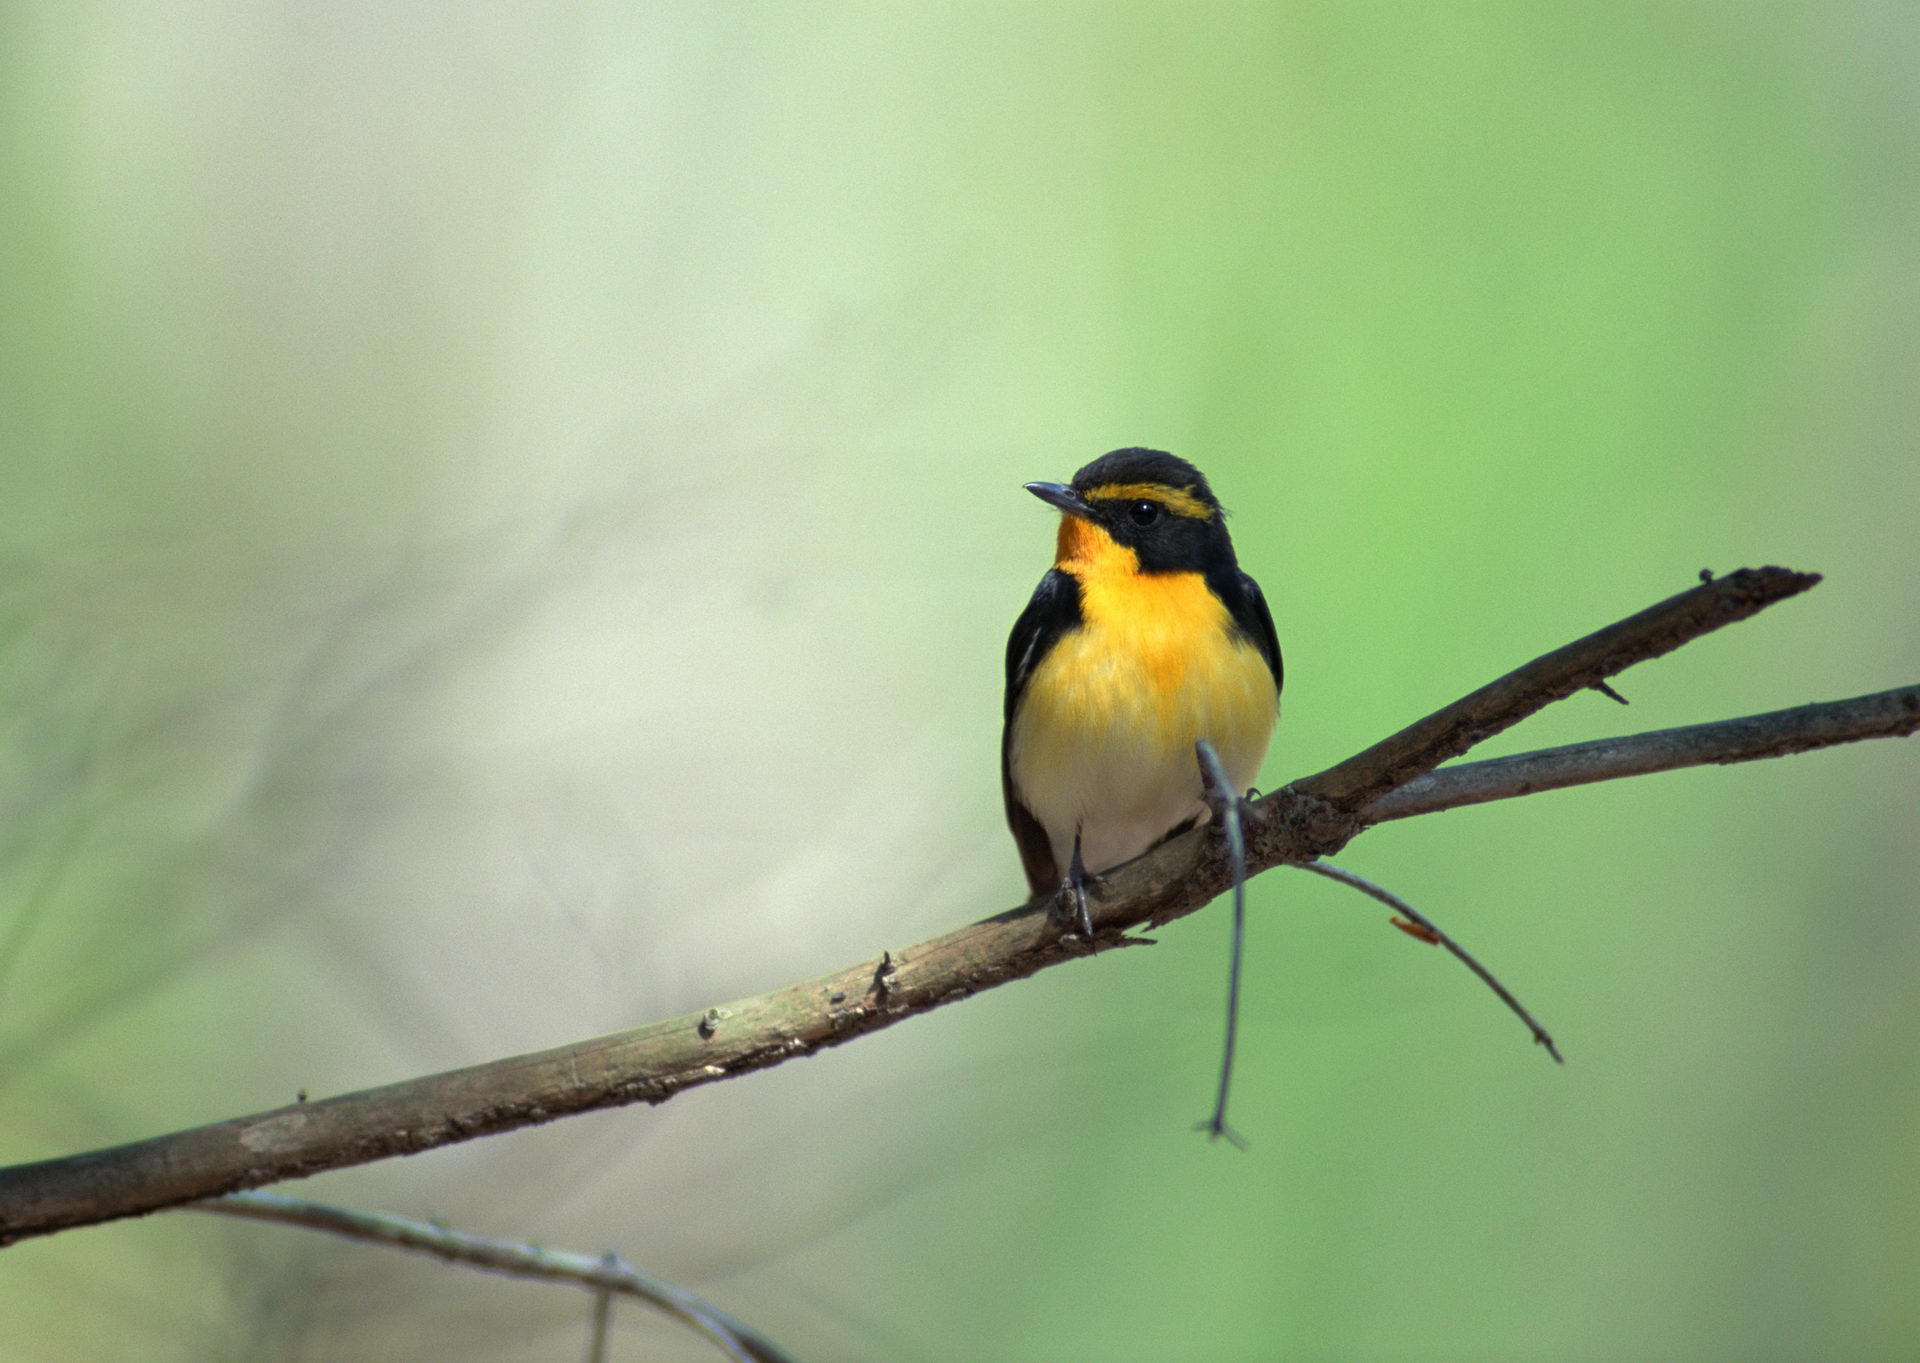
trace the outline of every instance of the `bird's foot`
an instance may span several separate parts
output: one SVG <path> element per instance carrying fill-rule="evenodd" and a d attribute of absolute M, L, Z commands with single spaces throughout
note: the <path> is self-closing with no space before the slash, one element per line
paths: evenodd
<path fill-rule="evenodd" d="M 1089 874 L 1086 870 L 1082 858 L 1080 837 L 1077 832 L 1067 876 L 1063 881 L 1056 899 L 1057 910 L 1070 926 L 1077 929 L 1090 942 L 1094 939 L 1095 931 L 1091 915 L 1090 888 L 1104 888 L 1105 882 L 1101 877 Z"/>
<path fill-rule="evenodd" d="M 1089 899 L 1085 882 L 1076 883 L 1069 879 L 1062 883 L 1056 902 L 1057 911 L 1070 930 L 1077 930 L 1090 940 L 1094 936 Z"/>

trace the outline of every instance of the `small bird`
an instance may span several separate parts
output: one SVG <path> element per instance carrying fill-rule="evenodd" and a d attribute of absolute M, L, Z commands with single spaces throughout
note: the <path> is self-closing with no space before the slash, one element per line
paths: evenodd
<path fill-rule="evenodd" d="M 1239 568 L 1220 504 L 1197 467 L 1164 451 L 1130 447 L 1108 453 L 1079 470 L 1070 484 L 1028 482 L 1025 489 L 1062 512 L 1054 561 L 1013 628 L 1007 647 L 1002 769 L 1006 813 L 1033 895 L 1055 891 L 1084 934 L 1093 935 L 1086 882 L 1197 825 L 1210 815 L 1195 743 L 1210 740 L 1237 794 L 1252 785 L 1278 716 L 1283 666 L 1270 611 L 1257 583 Z"/>

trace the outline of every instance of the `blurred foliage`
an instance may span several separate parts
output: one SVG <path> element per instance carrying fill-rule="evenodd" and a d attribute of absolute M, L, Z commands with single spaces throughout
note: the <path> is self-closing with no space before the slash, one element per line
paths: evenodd
<path fill-rule="evenodd" d="M 1872 3 L 1198 5 L 124 6 L 80 2 L 0 10 L 0 271 L 0 1058 L 0 1159 L 38 1158 L 577 1038 L 795 980 L 1013 903 L 1021 884 L 995 791 L 1000 643 L 1049 552 L 1048 514 L 1018 490 L 1121 443 L 1169 446 L 1207 468 L 1279 619 L 1290 684 L 1268 783 L 1317 769 L 1514 664 L 1719 570 L 1769 560 L 1830 575 L 1818 592 L 1625 677 L 1632 710 L 1577 697 L 1488 748 L 1505 751 L 1868 692 L 1917 678 L 1915 13 Z M 1914 754 L 1903 744 L 1546 795 L 1378 830 L 1345 858 L 1448 924 L 1538 1008 L 1570 1055 L 1556 1073 L 1474 983 L 1337 887 L 1279 873 L 1256 883 L 1237 1154 L 1193 1137 L 1216 1063 L 1225 925 L 1219 914 L 799 1065 L 679 1099 L 308 1182 L 301 1192 L 585 1250 L 612 1246 L 818 1359 L 1891 1359 L 1920 1353 Z M 0 1347 L 20 1359 L 577 1358 L 586 1300 L 292 1232 L 173 1215 L 26 1243 L 0 1254 Z M 623 1310 L 616 1357 L 710 1357 L 671 1328 Z"/>

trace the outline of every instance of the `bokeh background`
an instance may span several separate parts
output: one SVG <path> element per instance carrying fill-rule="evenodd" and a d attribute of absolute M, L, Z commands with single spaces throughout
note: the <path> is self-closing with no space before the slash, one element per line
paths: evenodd
<path fill-rule="evenodd" d="M 1920 679 L 1916 9 L 1887 3 L 843 4 L 44 3 L 0 10 L 0 726 L 0 1159 L 41 1158 L 553 1044 L 757 992 L 930 936 L 1022 897 L 996 780 L 1001 642 L 1050 552 L 1051 514 L 1019 490 L 1122 443 L 1171 447 L 1209 471 L 1278 619 L 1290 680 L 1266 786 L 1320 768 L 1517 663 L 1721 570 L 1768 561 L 1829 574 L 1819 590 L 1623 678 L 1632 709 L 1575 697 L 1483 754 L 1854 695 Z M 1343 857 L 1452 927 L 1541 1012 L 1570 1058 L 1556 1071 L 1480 986 L 1348 891 L 1290 872 L 1255 883 L 1237 1152 L 1199 1139 L 1219 1045 L 1225 911 L 792 1066 L 682 1097 L 287 1186 L 287 1190 L 631 1260 L 707 1295 L 810 1360 L 1879 1360 L 1920 1355 L 1920 953 L 1915 748 L 1886 744 L 1567 792 L 1383 827 Z M 25 1243 L 0 1253 L 0 1347 L 11 1360 L 573 1360 L 584 1348 L 585 1297 L 288 1230 L 177 1213 Z M 711 1358 L 679 1329 L 623 1307 L 612 1358 Z"/>

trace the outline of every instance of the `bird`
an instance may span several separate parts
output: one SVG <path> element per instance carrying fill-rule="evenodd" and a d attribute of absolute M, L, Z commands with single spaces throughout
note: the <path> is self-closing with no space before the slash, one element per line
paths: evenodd
<path fill-rule="evenodd" d="M 1051 893 L 1089 940 L 1094 936 L 1087 882 L 1205 821 L 1211 813 L 1195 743 L 1211 741 L 1236 795 L 1253 784 L 1278 718 L 1284 666 L 1270 610 L 1258 584 L 1239 567 L 1220 501 L 1196 466 L 1165 451 L 1137 447 L 1114 450 L 1081 467 L 1070 483 L 1030 482 L 1024 489 L 1061 512 L 1054 561 L 1010 632 L 1006 651 L 1002 775 L 1006 815 L 1033 897 Z"/>

